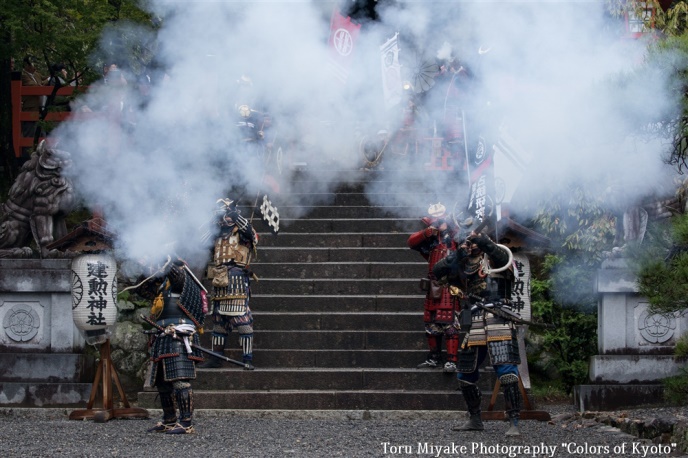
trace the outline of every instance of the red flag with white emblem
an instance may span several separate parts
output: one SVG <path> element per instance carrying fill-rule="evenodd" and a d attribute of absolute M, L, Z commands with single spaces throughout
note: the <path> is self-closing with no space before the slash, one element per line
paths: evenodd
<path fill-rule="evenodd" d="M 348 78 L 354 54 L 356 40 L 358 36 L 361 25 L 353 23 L 350 17 L 346 17 L 341 14 L 339 9 L 335 8 L 332 15 L 331 20 L 330 32 L 328 40 L 328 45 L 330 49 L 330 66 L 334 73 L 336 78 L 345 84 Z"/>

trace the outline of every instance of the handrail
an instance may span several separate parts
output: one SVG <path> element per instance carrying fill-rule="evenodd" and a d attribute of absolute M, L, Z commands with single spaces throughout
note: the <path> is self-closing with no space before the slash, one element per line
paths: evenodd
<path fill-rule="evenodd" d="M 40 113 L 36 111 L 22 111 L 22 97 L 29 96 L 52 96 L 55 86 L 23 86 L 20 72 L 13 72 L 12 76 L 11 87 L 12 125 L 12 133 L 14 153 L 16 158 L 21 158 L 23 148 L 35 146 L 33 137 L 24 137 L 22 133 L 21 122 L 37 122 L 40 118 Z M 69 96 L 84 92 L 88 89 L 88 86 L 69 86 L 61 86 L 56 92 L 56 96 Z M 61 122 L 73 116 L 74 113 L 66 111 L 64 112 L 48 112 L 43 120 L 50 122 Z"/>

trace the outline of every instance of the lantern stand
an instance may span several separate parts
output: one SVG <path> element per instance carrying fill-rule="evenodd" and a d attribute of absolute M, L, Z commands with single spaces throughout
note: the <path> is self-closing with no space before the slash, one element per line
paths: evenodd
<path fill-rule="evenodd" d="M 115 367 L 112 361 L 111 356 L 110 340 L 108 338 L 100 347 L 101 358 L 97 368 L 94 380 L 92 385 L 90 397 L 86 409 L 76 410 L 70 413 L 69 419 L 74 420 L 92 419 L 97 423 L 103 423 L 113 418 L 149 418 L 149 412 L 144 408 L 131 407 L 122 387 Z M 124 408 L 114 408 L 112 383 L 113 381 L 118 391 Z M 102 409 L 93 408 L 97 392 L 102 380 Z"/>

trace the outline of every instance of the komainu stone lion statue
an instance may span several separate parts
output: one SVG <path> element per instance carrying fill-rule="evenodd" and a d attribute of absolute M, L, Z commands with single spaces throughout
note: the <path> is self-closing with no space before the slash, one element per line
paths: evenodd
<path fill-rule="evenodd" d="M 29 246 L 33 237 L 43 257 L 48 255 L 48 250 L 44 247 L 67 234 L 65 217 L 74 207 L 75 199 L 71 182 L 61 175 L 62 169 L 69 164 L 69 154 L 63 151 L 48 146 L 43 140 L 22 167 L 20 173 L 10 189 L 7 201 L 0 206 L 0 257 L 33 257 L 33 251 Z"/>

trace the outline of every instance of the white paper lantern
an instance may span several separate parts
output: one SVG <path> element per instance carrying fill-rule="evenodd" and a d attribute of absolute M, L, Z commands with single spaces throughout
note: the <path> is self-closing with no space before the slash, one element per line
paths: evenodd
<path fill-rule="evenodd" d="M 106 254 L 84 254 L 72 259 L 72 298 L 73 302 L 72 309 L 74 322 L 78 329 L 85 332 L 88 341 L 97 336 L 105 337 L 107 328 L 112 326 L 116 323 L 117 315 L 116 299 L 117 291 L 117 282 L 116 278 L 117 266 L 113 257 Z"/>

